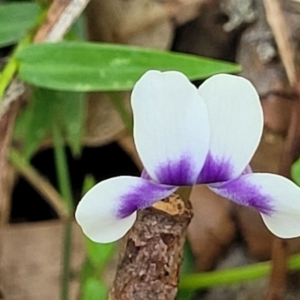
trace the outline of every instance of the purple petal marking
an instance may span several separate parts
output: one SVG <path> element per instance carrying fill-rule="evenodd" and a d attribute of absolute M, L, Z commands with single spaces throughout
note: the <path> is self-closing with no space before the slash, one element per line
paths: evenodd
<path fill-rule="evenodd" d="M 250 174 L 254 172 L 253 171 L 250 165 L 248 164 L 245 169 L 242 173 L 242 175 Z"/>
<path fill-rule="evenodd" d="M 203 167 L 197 179 L 197 183 L 202 184 L 214 183 L 227 181 L 231 179 L 232 170 L 232 166 L 229 159 L 218 160 L 211 155 L 211 153 L 208 153 Z"/>
<path fill-rule="evenodd" d="M 131 189 L 128 193 L 123 195 L 120 200 L 121 204 L 117 211 L 117 218 L 125 218 L 131 214 L 135 211 L 149 207 L 154 203 L 162 199 L 167 197 L 173 193 L 178 187 L 155 184 L 149 181 L 146 181 L 141 184 L 137 186 L 131 188 Z"/>
<path fill-rule="evenodd" d="M 246 180 L 247 175 L 243 176 L 243 175 L 238 178 L 234 180 L 224 183 L 220 185 L 212 185 L 208 187 L 218 194 L 238 204 L 245 206 L 251 206 L 258 210 L 258 211 L 267 215 L 271 215 L 274 211 L 272 204 L 272 197 L 269 195 L 264 193 L 262 189 L 258 186 Z"/>
<path fill-rule="evenodd" d="M 195 184 L 196 182 L 195 174 L 197 173 L 194 168 L 191 157 L 187 156 L 182 156 L 179 160 L 175 161 L 168 161 L 162 164 L 158 167 L 156 172 L 155 172 L 159 182 L 165 184 L 169 185 L 184 186 L 190 186 Z"/>
<path fill-rule="evenodd" d="M 151 180 L 151 178 L 147 171 L 145 170 L 147 169 L 143 169 L 141 174 L 141 178 L 148 180 Z"/>

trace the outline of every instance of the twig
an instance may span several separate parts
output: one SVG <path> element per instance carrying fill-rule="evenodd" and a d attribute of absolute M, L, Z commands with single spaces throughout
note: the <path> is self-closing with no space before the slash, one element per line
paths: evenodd
<path fill-rule="evenodd" d="M 1 208 L 5 206 L 4 202 L 10 200 L 10 191 L 7 191 L 5 187 L 5 175 L 2 176 L 1 174 L 5 174 L 8 167 L 7 156 L 12 134 L 12 129 L 14 126 L 15 117 L 18 113 L 20 109 L 20 104 L 13 104 L 16 102 L 21 102 L 19 100 L 26 90 L 25 84 L 15 79 L 14 79 L 7 89 L 0 107 L 0 165 L 1 169 L 0 179 L 0 219 L 2 215 Z M 39 42 L 46 41 L 59 41 L 64 35 L 83 9 L 85 8 L 89 0 L 69 0 L 67 3 L 61 0 L 54 0 L 48 11 L 46 19 L 38 31 L 34 39 Z"/>
<path fill-rule="evenodd" d="M 191 220 L 192 216 L 191 206 L 189 202 L 185 202 L 177 195 L 173 195 L 162 201 L 158 202 L 152 207 L 138 212 L 138 218 L 134 226 L 128 234 L 123 240 L 119 255 L 119 261 L 117 271 L 112 290 L 110 294 L 109 300 L 139 300 L 143 299 L 152 300 L 174 300 L 177 293 L 179 277 L 179 273 L 183 257 L 183 247 L 186 237 L 187 227 Z"/>
<path fill-rule="evenodd" d="M 272 300 L 278 300 L 282 299 L 285 291 L 286 281 L 287 270 L 288 268 L 287 264 L 289 256 L 288 253 L 288 245 L 287 241 L 279 238 L 275 238 L 272 249 L 272 257 L 271 272 L 269 282 L 269 287 L 267 295 L 267 299 Z"/>
<path fill-rule="evenodd" d="M 15 119 L 21 107 L 20 103 L 21 103 L 20 99 L 26 89 L 25 85 L 15 80 L 13 80 L 6 91 L 6 93 L 0 107 L 1 114 L 0 121 L 0 201 L 0 226 L 3 215 L 3 211 L 2 210 L 10 200 L 10 196 L 12 187 L 8 188 L 6 181 L 7 174 L 10 167 L 9 163 L 7 159 L 12 136 Z M 43 33 L 39 30 L 36 36 L 36 40 L 40 42 L 43 41 L 59 41 L 64 35 L 70 26 L 76 19 L 81 12 L 90 0 L 70 0 L 66 6 L 63 4 L 63 0 L 54 0 L 48 12 L 46 21 L 44 23 L 41 28 L 49 23 L 50 18 L 50 14 L 56 14 L 55 22 L 50 22 L 50 26 L 50 30 Z M 52 7 L 58 7 L 62 6 L 63 9 L 57 11 L 53 11 Z M 62 19 L 66 20 L 63 23 Z"/>
<path fill-rule="evenodd" d="M 40 174 L 24 159 L 21 156 L 16 150 L 11 149 L 9 157 L 11 162 L 18 173 L 24 177 L 45 199 L 53 208 L 57 212 L 58 216 L 64 219 L 68 217 L 69 213 L 67 208 L 64 204 L 61 197 L 56 190 L 47 179 Z"/>
<path fill-rule="evenodd" d="M 295 62 L 295 50 L 293 45 L 289 28 L 283 14 L 282 9 L 278 0 L 264 0 L 266 15 L 269 24 L 274 36 L 282 62 L 284 66 L 291 87 L 294 88 L 297 95 L 297 100 L 293 109 L 288 131 L 281 159 L 279 173 L 286 177 L 290 177 L 290 172 L 293 161 L 297 158 L 300 142 L 299 128 L 300 116 L 300 95 L 299 91 L 296 87 L 298 79 Z M 276 238 L 273 243 L 272 252 L 272 267 L 267 296 L 267 300 L 279 300 L 283 297 L 286 285 L 288 252 L 288 243 L 281 239 Z"/>
<path fill-rule="evenodd" d="M 90 0 L 54 0 L 48 11 L 46 20 L 35 35 L 34 42 L 37 43 L 45 41 L 51 42 L 55 42 L 60 40 L 68 30 L 87 5 Z"/>
<path fill-rule="evenodd" d="M 297 74 L 295 64 L 295 50 L 292 43 L 291 34 L 281 8 L 279 0 L 263 0 L 264 2 L 266 13 L 266 17 L 274 36 L 279 52 L 280 56 L 286 72 L 289 81 L 292 87 L 297 83 Z"/>

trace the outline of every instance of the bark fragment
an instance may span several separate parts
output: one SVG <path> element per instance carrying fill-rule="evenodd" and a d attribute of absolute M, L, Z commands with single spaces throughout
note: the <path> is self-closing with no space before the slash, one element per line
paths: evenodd
<path fill-rule="evenodd" d="M 157 203 L 153 206 L 139 212 L 137 220 L 134 226 L 128 234 L 123 240 L 120 252 L 119 261 L 116 276 L 110 296 L 109 300 L 138 300 L 142 299 L 155 300 L 171 300 L 176 298 L 179 276 L 179 272 L 183 257 L 183 249 L 188 225 L 192 217 L 191 206 L 189 202 L 185 202 L 177 195 L 171 195 L 171 196 Z"/>

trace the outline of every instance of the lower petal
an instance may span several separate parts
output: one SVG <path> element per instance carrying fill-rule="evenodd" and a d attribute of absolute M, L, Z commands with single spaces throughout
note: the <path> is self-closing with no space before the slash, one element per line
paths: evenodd
<path fill-rule="evenodd" d="M 77 221 L 86 235 L 95 242 L 104 243 L 112 242 L 124 236 L 133 225 L 136 218 L 136 210 L 151 206 L 155 202 L 160 200 L 168 196 L 176 190 L 176 187 L 167 186 L 154 183 L 142 178 L 126 176 L 122 176 L 109 179 L 101 182 L 96 185 L 82 198 L 77 207 L 75 215 Z"/>
<path fill-rule="evenodd" d="M 300 236 L 300 188 L 291 181 L 281 176 L 273 174 L 257 173 L 243 175 L 237 179 L 218 186 L 209 186 L 213 191 L 239 204 L 256 208 L 260 212 L 265 224 L 272 233 L 277 236 L 283 238 L 291 238 Z"/>

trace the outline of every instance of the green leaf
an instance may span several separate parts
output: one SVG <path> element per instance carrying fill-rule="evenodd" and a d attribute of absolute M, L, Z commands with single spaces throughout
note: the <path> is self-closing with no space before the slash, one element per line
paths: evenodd
<path fill-rule="evenodd" d="M 92 300 L 107 299 L 108 295 L 108 292 L 106 286 L 101 282 L 94 278 L 89 278 L 84 282 L 82 290 L 82 295 L 81 299 L 84 300 Z"/>
<path fill-rule="evenodd" d="M 292 166 L 292 171 L 291 169 L 292 177 L 292 178 L 297 185 L 300 186 L 300 159 L 298 159 Z"/>
<path fill-rule="evenodd" d="M 84 94 L 71 92 L 61 92 L 52 90 L 36 88 L 33 93 L 33 96 L 28 106 L 18 118 L 15 127 L 15 136 L 18 140 L 23 141 L 23 149 L 24 155 L 28 158 L 35 152 L 47 136 L 49 136 L 52 131 L 52 126 L 55 122 L 60 127 L 63 133 L 74 154 L 78 154 L 80 152 L 81 142 L 81 135 L 84 121 L 85 103 Z"/>
<path fill-rule="evenodd" d="M 110 44 L 101 44 L 82 42 L 62 42 L 60 43 L 38 44 L 25 47 L 17 54 L 20 64 L 19 74 L 21 79 L 27 82 L 38 86 L 51 88 L 60 90 L 77 91 L 113 91 L 130 90 L 143 73 L 151 69 L 155 69 L 164 71 L 169 70 L 175 70 L 183 72 L 192 80 L 205 78 L 220 72 L 225 73 L 238 72 L 241 68 L 236 64 L 185 54 L 168 52 L 150 49 Z"/>
<path fill-rule="evenodd" d="M 19 2 L 17 3 L 0 4 L 0 47 L 6 46 L 15 43 L 21 39 L 26 33 L 30 28 L 34 26 L 36 17 L 37 17 L 40 10 L 38 5 L 34 3 L 26 3 Z"/>
<path fill-rule="evenodd" d="M 54 91 L 60 101 L 59 105 L 57 106 L 56 113 L 59 109 L 61 119 L 62 127 L 65 133 L 65 136 L 74 156 L 80 154 L 81 150 L 81 139 L 84 126 L 85 110 L 85 93 L 65 92 Z"/>

